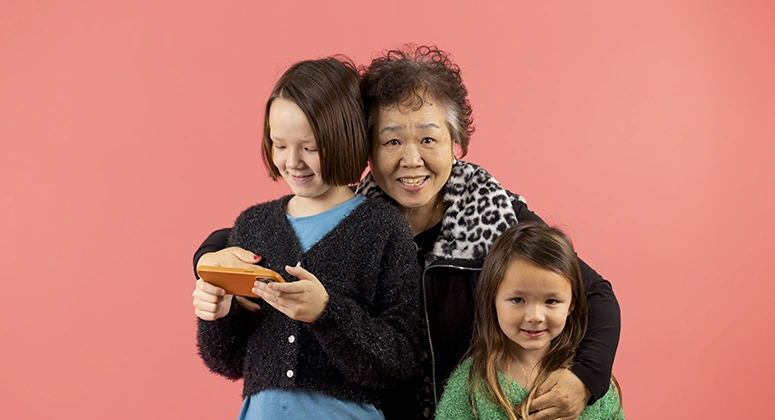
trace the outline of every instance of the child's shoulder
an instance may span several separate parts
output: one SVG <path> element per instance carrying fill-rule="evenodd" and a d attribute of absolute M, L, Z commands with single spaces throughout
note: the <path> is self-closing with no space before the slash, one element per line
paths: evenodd
<path fill-rule="evenodd" d="M 463 360 L 458 364 L 453 373 L 452 376 L 459 375 L 457 376 L 464 375 L 467 377 L 470 371 L 473 361 L 473 357 L 468 357 Z"/>
<path fill-rule="evenodd" d="M 382 200 L 368 197 L 364 197 L 363 203 L 361 205 L 366 209 L 371 212 L 379 213 L 383 213 L 387 215 L 403 217 L 400 213 L 396 206 L 390 204 Z"/>
<path fill-rule="evenodd" d="M 269 212 L 273 211 L 277 209 L 284 209 L 288 201 L 294 196 L 288 195 L 276 199 L 260 203 L 255 204 L 247 208 L 240 213 L 240 216 L 247 216 L 256 214 Z"/>
<path fill-rule="evenodd" d="M 235 227 L 246 227 L 255 228 L 269 224 L 271 224 L 274 219 L 281 220 L 281 216 L 285 214 L 285 206 L 293 196 L 289 195 L 271 201 L 255 204 L 242 211 L 235 220 Z"/>
<path fill-rule="evenodd" d="M 624 420 L 624 415 L 619 397 L 612 383 L 607 393 L 593 404 L 586 407 L 579 419 L 582 420 L 588 420 L 609 419 Z"/>
<path fill-rule="evenodd" d="M 368 220 L 374 227 L 382 231 L 391 230 L 397 230 L 403 232 L 408 232 L 411 236 L 411 230 L 410 230 L 406 219 L 395 206 L 381 200 L 372 198 L 365 197 L 365 200 L 361 204 L 362 210 L 361 214 L 363 218 Z"/>

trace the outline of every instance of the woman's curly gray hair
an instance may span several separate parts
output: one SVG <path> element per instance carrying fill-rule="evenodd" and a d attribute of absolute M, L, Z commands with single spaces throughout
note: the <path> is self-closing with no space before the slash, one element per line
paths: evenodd
<path fill-rule="evenodd" d="M 362 79 L 362 88 L 369 132 L 373 129 L 374 120 L 380 108 L 402 105 L 420 109 L 426 100 L 437 100 L 445 107 L 448 127 L 454 142 L 460 147 L 461 157 L 466 155 L 469 139 L 474 130 L 472 109 L 467 96 L 468 92 L 462 81 L 460 69 L 452 60 L 450 54 L 440 50 L 435 46 L 416 46 L 412 44 L 405 44 L 394 50 L 384 51 L 380 56 L 373 59 L 368 67 L 361 67 Z"/>

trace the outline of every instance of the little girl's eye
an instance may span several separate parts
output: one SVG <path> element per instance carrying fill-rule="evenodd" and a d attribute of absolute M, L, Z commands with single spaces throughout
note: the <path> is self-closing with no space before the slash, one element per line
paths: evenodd
<path fill-rule="evenodd" d="M 516 298 L 512 298 L 511 301 L 512 303 L 519 304 L 524 302 L 524 299 L 520 297 L 514 297 Z"/>
<path fill-rule="evenodd" d="M 555 305 L 561 303 L 557 300 L 553 299 L 547 299 L 545 303 L 549 305 Z"/>
<path fill-rule="evenodd" d="M 318 151 L 318 149 L 316 148 L 306 148 L 304 149 L 308 152 L 314 153 Z"/>

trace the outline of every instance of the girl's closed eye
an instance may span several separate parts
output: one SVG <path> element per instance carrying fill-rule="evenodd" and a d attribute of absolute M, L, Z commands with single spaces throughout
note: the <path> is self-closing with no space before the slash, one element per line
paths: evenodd
<path fill-rule="evenodd" d="M 305 148 L 305 151 L 312 153 L 314 153 L 318 152 L 318 149 L 316 148 Z"/>
<path fill-rule="evenodd" d="M 272 145 L 276 148 L 276 149 L 281 150 L 285 149 L 286 146 L 277 144 L 276 143 Z"/>

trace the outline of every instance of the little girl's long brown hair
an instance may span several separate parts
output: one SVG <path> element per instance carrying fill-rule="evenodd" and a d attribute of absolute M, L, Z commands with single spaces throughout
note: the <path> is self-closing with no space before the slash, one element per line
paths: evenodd
<path fill-rule="evenodd" d="M 549 374 L 558 369 L 570 367 L 573 362 L 576 350 L 585 334 L 587 326 L 587 305 L 578 261 L 570 240 L 561 230 L 538 223 L 527 222 L 512 226 L 501 234 L 488 253 L 477 286 L 473 340 L 468 354 L 473 358 L 468 383 L 469 400 L 474 414 L 478 418 L 473 397 L 474 393 L 479 393 L 503 408 L 509 419 L 528 418 L 528 408 L 539 386 L 546 381 Z M 497 379 L 498 367 L 507 365 L 512 358 L 508 351 L 510 339 L 500 330 L 495 307 L 495 296 L 509 266 L 515 259 L 523 259 L 543 268 L 560 274 L 570 282 L 572 291 L 571 309 L 564 328 L 560 334 L 551 341 L 548 352 L 541 361 L 536 379 L 520 409 L 511 405 Z"/>

